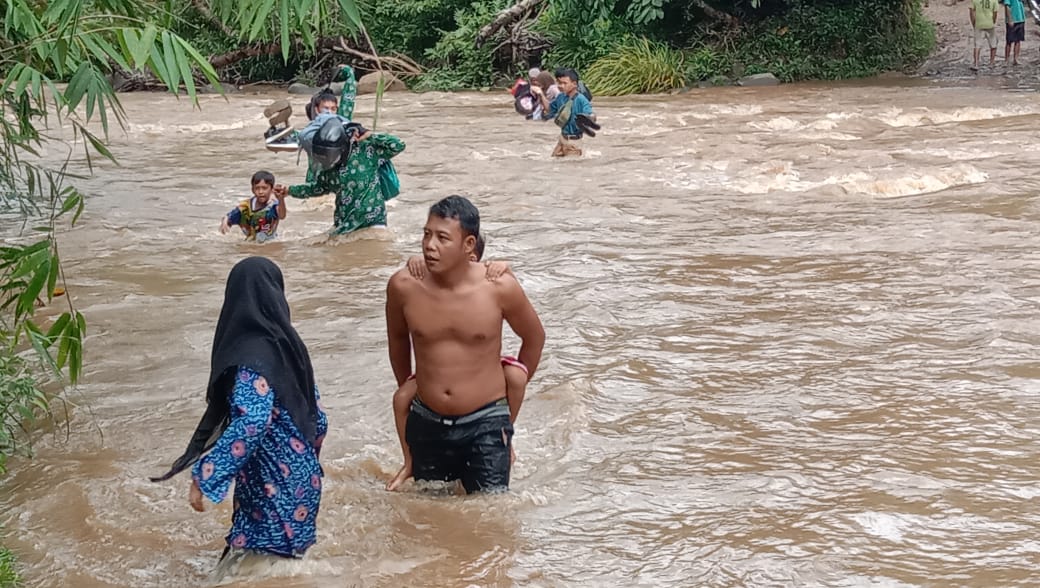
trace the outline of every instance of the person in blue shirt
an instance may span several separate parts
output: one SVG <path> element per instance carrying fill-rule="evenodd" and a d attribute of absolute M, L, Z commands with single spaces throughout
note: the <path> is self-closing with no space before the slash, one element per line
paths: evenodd
<path fill-rule="evenodd" d="M 1025 36 L 1025 28 L 1026 14 L 1023 0 L 1000 0 L 1005 8 L 1006 37 L 1005 54 L 1005 61 L 1008 61 L 1012 56 L 1012 50 L 1014 59 L 1012 65 L 1016 66 L 1019 65 L 1019 57 L 1021 49 L 1021 44 L 1024 40 Z"/>
<path fill-rule="evenodd" d="M 300 559 L 316 539 L 316 519 L 321 499 L 323 471 L 318 459 L 328 422 L 321 407 L 307 348 L 292 325 L 281 270 L 264 257 L 249 257 L 236 264 L 228 276 L 224 302 L 214 337 L 206 409 L 187 448 L 165 475 L 150 479 L 158 483 L 188 468 L 193 471 L 188 500 L 194 511 L 204 511 L 204 498 L 216 503 L 224 501 L 234 481 L 234 505 L 231 526 L 222 558 L 239 559 L 250 553 Z"/>
<path fill-rule="evenodd" d="M 575 70 L 568 68 L 560 68 L 555 71 L 557 85 L 561 93 L 544 109 L 549 113 L 546 118 L 554 120 L 561 129 L 561 136 L 552 154 L 555 157 L 564 157 L 570 155 L 582 156 L 581 140 L 584 133 L 594 137 L 594 132 L 588 128 L 597 129 L 596 118 L 589 100 L 578 89 L 579 76 Z M 546 107 L 547 99 L 542 95 L 543 107 Z"/>

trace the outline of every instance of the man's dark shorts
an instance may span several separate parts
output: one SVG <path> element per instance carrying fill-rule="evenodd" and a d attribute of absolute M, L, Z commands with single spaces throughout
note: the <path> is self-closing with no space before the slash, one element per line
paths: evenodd
<path fill-rule="evenodd" d="M 411 405 L 406 426 L 406 439 L 412 455 L 414 480 L 445 481 L 461 480 L 467 493 L 504 491 L 508 489 L 510 472 L 510 446 L 514 430 L 509 419 L 509 408 L 505 399 L 493 402 L 467 415 L 456 417 L 445 417 L 436 413 L 416 398 Z"/>
<path fill-rule="evenodd" d="M 1025 37 L 1025 22 L 1006 24 L 1006 42 L 1008 43 L 1023 42 Z"/>

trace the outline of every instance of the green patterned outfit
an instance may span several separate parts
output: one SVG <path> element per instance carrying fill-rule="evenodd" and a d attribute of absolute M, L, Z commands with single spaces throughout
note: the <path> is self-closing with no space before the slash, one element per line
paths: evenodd
<path fill-rule="evenodd" d="M 298 198 L 308 198 L 335 192 L 336 198 L 333 227 L 329 235 L 341 235 L 367 227 L 387 225 L 386 200 L 380 187 L 380 161 L 388 161 L 406 148 L 404 142 L 390 134 L 372 133 L 369 137 L 356 145 L 347 160 L 331 170 L 321 170 L 313 165 L 309 165 L 305 184 L 289 186 L 289 195 Z M 352 118 L 357 92 L 357 85 L 351 68 L 345 67 L 341 73 L 345 80 L 338 108 L 338 115 L 348 118 Z"/>

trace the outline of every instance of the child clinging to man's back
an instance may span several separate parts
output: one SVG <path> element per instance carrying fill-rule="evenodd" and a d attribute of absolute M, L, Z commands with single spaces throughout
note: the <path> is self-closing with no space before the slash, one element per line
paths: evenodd
<path fill-rule="evenodd" d="M 258 242 L 264 242 L 275 238 L 279 221 L 285 218 L 287 214 L 285 202 L 274 195 L 275 178 L 271 172 L 261 170 L 255 173 L 251 179 L 253 197 L 243 200 L 222 219 L 219 232 L 226 234 L 232 226 L 239 226 L 247 240 L 254 240 Z"/>
<path fill-rule="evenodd" d="M 394 477 L 387 483 L 386 490 L 394 491 L 412 476 L 412 456 L 405 438 L 405 429 L 410 407 L 418 392 L 416 380 L 413 375 L 407 379 L 393 395 L 393 408 L 395 424 L 404 458 L 404 464 Z M 511 408 L 518 405 L 515 399 L 522 399 L 525 393 L 528 380 L 528 369 L 516 357 L 502 356 L 502 362 L 508 402 Z M 506 273 L 511 273 L 509 264 L 503 261 L 485 262 L 487 279 L 493 281 Z M 425 262 L 422 256 L 414 256 L 408 259 L 407 265 L 410 275 L 416 279 L 424 279 L 426 270 Z M 471 262 L 480 263 L 483 256 L 485 241 L 483 235 L 478 235 Z M 510 421 L 515 420 L 516 414 L 512 412 Z"/>

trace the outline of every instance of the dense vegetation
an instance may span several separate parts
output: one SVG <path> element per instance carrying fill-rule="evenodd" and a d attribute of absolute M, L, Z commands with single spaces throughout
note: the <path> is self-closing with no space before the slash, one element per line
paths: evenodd
<path fill-rule="evenodd" d="M 512 0 L 403 0 L 393 5 L 373 0 L 362 4 L 363 18 L 380 51 L 407 54 L 429 68 L 416 84 L 421 88 L 456 89 L 496 85 L 535 65 L 550 67 L 567 65 L 588 73 L 594 93 L 611 94 L 661 91 L 699 82 L 770 71 L 783 81 L 854 78 L 911 67 L 928 55 L 934 45 L 934 30 L 921 14 L 920 0 L 543 0 L 478 48 L 474 42 L 481 28 L 493 20 L 496 13 L 514 4 Z"/>

